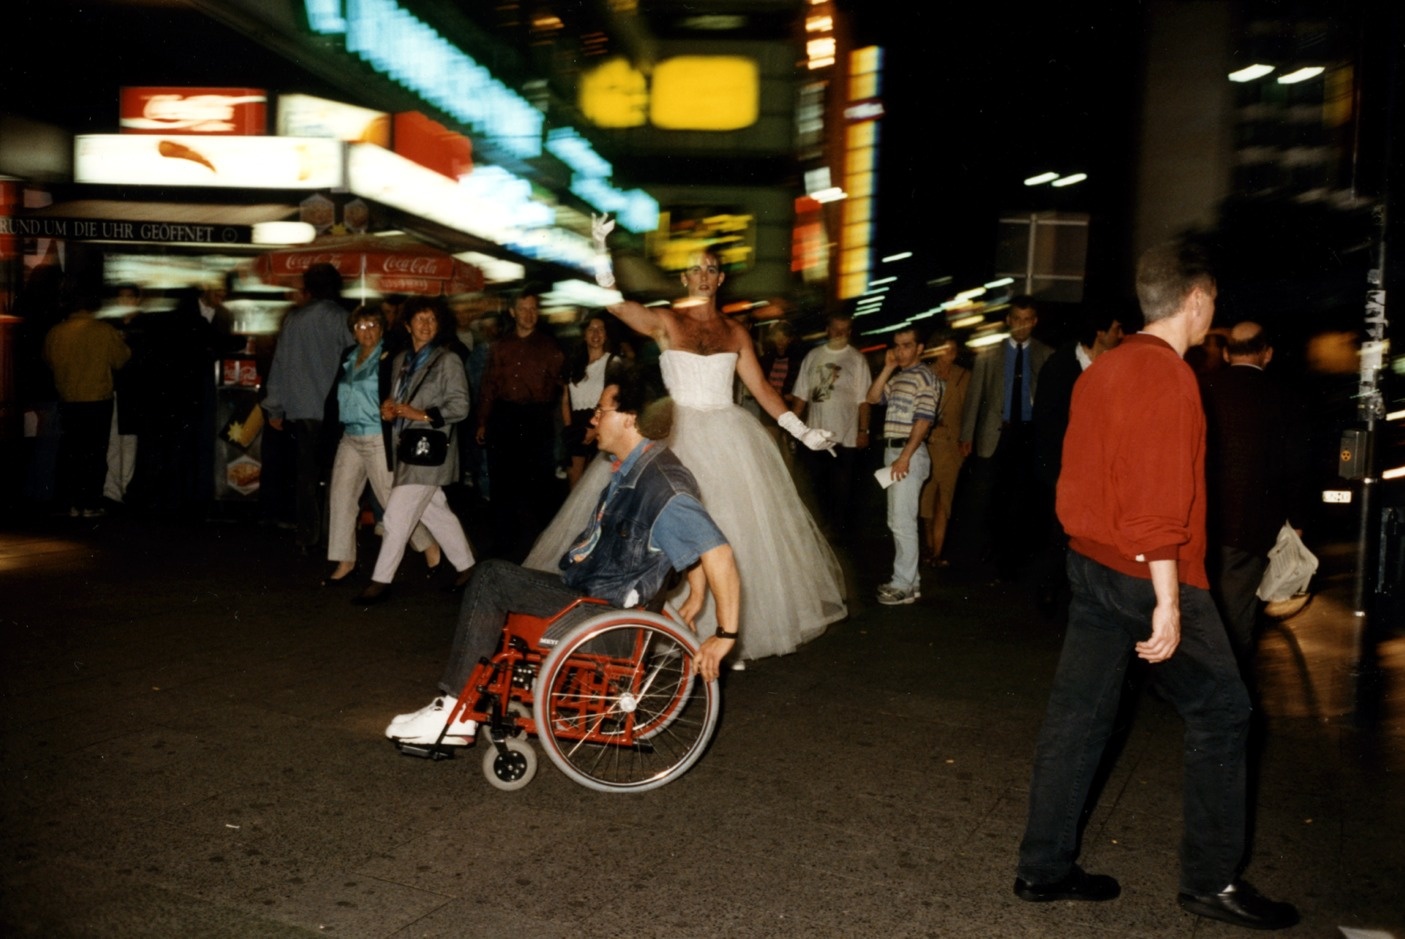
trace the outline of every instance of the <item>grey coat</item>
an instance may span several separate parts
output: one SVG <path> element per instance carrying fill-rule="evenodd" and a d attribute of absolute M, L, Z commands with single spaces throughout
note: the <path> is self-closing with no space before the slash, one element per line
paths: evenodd
<path fill-rule="evenodd" d="M 976 358 L 964 405 L 959 440 L 973 443 L 973 455 L 980 458 L 989 458 L 993 456 L 1000 440 L 1004 397 L 1004 376 L 1005 358 L 1008 341 L 1002 341 L 999 345 L 984 352 Z M 1029 339 L 1029 346 L 1031 367 L 1029 377 L 1031 395 L 1037 394 L 1038 375 L 1053 349 L 1038 339 Z"/>
<path fill-rule="evenodd" d="M 395 457 L 398 435 L 394 430 L 394 422 L 383 422 L 387 460 L 394 473 L 394 486 L 411 484 L 439 486 L 451 484 L 459 478 L 458 448 L 455 437 L 455 426 L 468 417 L 470 404 L 469 393 L 464 366 L 458 355 L 446 348 L 441 347 L 434 350 L 411 382 L 409 399 L 403 402 L 427 413 L 431 419 L 427 422 L 414 421 L 404 424 L 408 428 L 433 428 L 448 436 L 447 456 L 440 466 L 423 466 L 400 463 Z M 410 349 L 395 355 L 390 372 L 392 389 Z"/>

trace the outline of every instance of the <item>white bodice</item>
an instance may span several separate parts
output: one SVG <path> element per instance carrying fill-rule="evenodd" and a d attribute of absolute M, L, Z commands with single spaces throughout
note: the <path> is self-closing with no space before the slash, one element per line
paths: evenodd
<path fill-rule="evenodd" d="M 661 352 L 660 367 L 666 387 L 676 404 L 700 410 L 716 410 L 731 407 L 733 403 L 733 384 L 738 354 L 731 352 L 702 355 L 686 351 L 669 349 Z"/>

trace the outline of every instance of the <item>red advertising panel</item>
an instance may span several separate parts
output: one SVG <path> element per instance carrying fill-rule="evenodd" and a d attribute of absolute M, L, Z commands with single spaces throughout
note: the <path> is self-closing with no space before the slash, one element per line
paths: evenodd
<path fill-rule="evenodd" d="M 427 168 L 454 180 L 471 172 L 473 165 L 471 143 L 468 138 L 417 112 L 401 112 L 394 116 L 394 152 Z"/>
<path fill-rule="evenodd" d="M 173 134 L 262 135 L 266 133 L 267 95 L 266 90 L 251 88 L 173 87 L 127 87 L 120 90 L 120 125 L 122 133 Z"/>
<path fill-rule="evenodd" d="M 14 215 L 20 205 L 21 199 L 20 183 L 16 180 L 0 180 L 0 217 L 8 218 Z M 17 238 L 14 234 L 6 233 L 0 233 L 0 261 L 12 259 L 17 256 Z"/>

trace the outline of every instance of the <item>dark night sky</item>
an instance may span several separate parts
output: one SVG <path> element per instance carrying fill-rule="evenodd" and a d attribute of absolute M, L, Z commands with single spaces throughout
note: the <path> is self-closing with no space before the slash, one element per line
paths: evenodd
<path fill-rule="evenodd" d="M 1142 8 L 1140 4 L 1074 2 L 1030 8 L 1003 1 L 962 8 L 938 6 L 906 8 L 849 0 L 858 41 L 883 45 L 886 53 L 878 247 L 885 252 L 911 248 L 927 258 L 926 275 L 952 274 L 961 284 L 989 276 L 1000 211 L 1054 208 L 1093 212 L 1097 218 L 1116 220 L 1128 207 L 1136 117 Z M 1026 189 L 1021 180 L 1043 170 L 1090 173 L 1089 182 L 1060 191 Z"/>

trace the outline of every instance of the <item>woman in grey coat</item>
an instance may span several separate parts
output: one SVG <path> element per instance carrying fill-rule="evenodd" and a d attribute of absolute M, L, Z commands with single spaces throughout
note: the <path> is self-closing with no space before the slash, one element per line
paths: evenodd
<path fill-rule="evenodd" d="M 469 397 L 463 361 L 443 343 L 446 337 L 454 336 L 452 319 L 442 298 L 415 297 L 408 301 L 403 313 L 411 338 L 411 347 L 397 354 L 392 365 L 392 395 L 381 404 L 382 427 L 386 438 L 386 456 L 395 478 L 383 516 L 384 536 L 370 584 L 353 601 L 366 606 L 380 601 L 386 596 L 415 525 L 422 522 L 440 545 L 444 556 L 457 572 L 455 588 L 465 585 L 474 559 L 460 522 L 449 506 L 441 487 L 458 479 L 458 450 L 454 436 L 455 426 L 469 414 Z M 429 438 L 420 440 L 420 450 L 444 453 L 441 459 L 431 465 L 403 460 L 400 449 L 403 438 L 423 438 L 428 431 Z M 443 441 L 434 440 L 434 434 L 443 435 Z"/>

